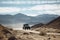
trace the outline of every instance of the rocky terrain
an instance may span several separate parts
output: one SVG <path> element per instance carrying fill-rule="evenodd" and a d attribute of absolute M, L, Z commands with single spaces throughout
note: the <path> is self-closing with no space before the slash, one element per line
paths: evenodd
<path fill-rule="evenodd" d="M 59 35 L 55 34 L 54 36 L 54 32 L 52 35 L 52 33 L 48 34 L 48 33 L 44 31 L 40 31 L 39 33 L 39 31 L 29 30 L 30 31 L 26 30 L 13 30 L 9 28 L 3 27 L 5 26 L 0 25 L 0 40 L 59 40 L 60 39 L 60 33 L 58 33 Z"/>
<path fill-rule="evenodd" d="M 46 24 L 42 25 L 41 24 L 40 27 L 35 27 L 35 30 L 33 26 L 32 28 L 34 29 L 28 30 L 14 30 L 10 28 L 8 28 L 0 24 L 0 40 L 60 40 L 60 28 L 59 30 L 60 26 L 59 23 L 60 25 L 60 17 L 58 17 L 58 18 L 52 21 L 45 25 Z M 36 25 L 37 26 L 40 26 L 39 25 L 40 24 Z M 35 25 L 34 24 L 34 26 L 35 26 Z"/>
<path fill-rule="evenodd" d="M 60 16 L 50 22 L 41 26 L 40 25 L 42 24 L 38 25 L 38 23 L 36 26 L 38 28 L 33 28 L 34 26 L 32 26 L 32 29 L 34 30 L 41 31 L 41 30 L 49 32 L 60 32 Z M 37 26 L 40 26 L 39 29 Z"/>

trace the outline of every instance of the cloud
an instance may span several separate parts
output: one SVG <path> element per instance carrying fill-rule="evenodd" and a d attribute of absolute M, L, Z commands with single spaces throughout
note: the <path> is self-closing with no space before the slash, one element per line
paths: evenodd
<path fill-rule="evenodd" d="M 58 8 L 58 5 L 37 5 L 29 9 L 32 10 L 52 10 L 59 9 L 60 7 L 60 5 Z"/>
<path fill-rule="evenodd" d="M 60 5 L 37 5 L 35 6 L 30 8 L 29 10 L 32 11 L 30 10 L 35 11 L 39 14 L 39 13 L 42 14 L 53 14 L 60 15 Z"/>
<path fill-rule="evenodd" d="M 0 3 L 7 4 L 25 4 L 27 2 L 21 1 L 22 2 L 18 1 L 3 1 Z"/>
<path fill-rule="evenodd" d="M 57 4 L 51 5 L 45 4 L 47 5 L 36 5 L 32 7 L 27 8 L 23 7 L 25 8 L 13 7 L 0 7 L 0 14 L 4 13 L 5 14 L 12 13 L 10 14 L 15 14 L 20 13 L 20 12 L 29 16 L 36 16 L 42 14 L 53 14 L 60 15 L 60 5 L 55 5 Z"/>
<path fill-rule="evenodd" d="M 26 8 L 22 8 L 10 7 L 0 7 L 0 14 L 3 14 L 1 13 L 5 14 L 9 14 L 9 13 L 13 14 L 17 13 L 16 14 L 23 11 L 28 10 Z"/>
<path fill-rule="evenodd" d="M 5 14 L 12 13 L 10 14 L 15 14 L 20 13 L 20 12 L 29 16 L 36 16 L 42 14 L 53 14 L 60 15 L 60 5 L 38 5 L 28 8 L 24 8 L 12 7 L 0 7 L 0 14 L 4 13 Z"/>
<path fill-rule="evenodd" d="M 19 8 L 7 7 L 0 7 L 0 13 L 4 13 L 15 12 L 19 12 L 21 10 Z"/>
<path fill-rule="evenodd" d="M 60 2 L 60 1 L 47 1 L 49 0 L 45 1 L 37 0 L 38 1 L 32 0 L 30 1 L 4 1 L 0 2 L 0 3 L 5 4 L 52 4 L 56 3 L 56 4 Z"/>

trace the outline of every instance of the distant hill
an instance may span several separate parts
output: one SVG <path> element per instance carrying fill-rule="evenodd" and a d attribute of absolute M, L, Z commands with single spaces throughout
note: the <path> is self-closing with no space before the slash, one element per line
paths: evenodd
<path fill-rule="evenodd" d="M 46 24 L 52 20 L 58 17 L 58 15 L 46 14 L 41 14 L 43 15 L 39 15 L 32 18 L 30 20 L 28 23 L 29 24 L 35 24 L 33 25 L 40 23 Z"/>
<path fill-rule="evenodd" d="M 53 28 L 57 28 L 60 29 L 60 15 L 59 17 L 55 19 L 47 24 L 46 23 L 47 27 Z"/>
<path fill-rule="evenodd" d="M 0 24 L 16 24 L 14 23 L 18 24 L 16 23 L 22 23 L 33 24 L 44 23 L 45 24 L 58 17 L 58 15 L 46 14 L 39 15 L 34 17 L 25 15 L 20 13 L 19 13 L 15 15 L 0 15 Z"/>
<path fill-rule="evenodd" d="M 20 13 L 19 13 L 15 15 L 0 15 L 0 24 L 9 24 L 20 23 L 29 22 L 27 21 L 31 18 L 30 17 Z"/>
<path fill-rule="evenodd" d="M 38 28 L 44 25 L 45 24 L 40 23 L 38 24 L 37 24 L 31 27 L 31 28 L 36 29 L 34 28 Z"/>
<path fill-rule="evenodd" d="M 54 19 L 48 23 L 41 26 L 41 24 L 40 23 L 33 26 L 32 25 L 32 29 L 34 29 L 40 30 L 41 27 L 52 28 L 56 29 L 60 29 L 60 16 Z M 39 26 L 40 26 L 40 27 L 39 28 Z M 37 29 L 37 28 L 38 28 L 39 29 Z"/>

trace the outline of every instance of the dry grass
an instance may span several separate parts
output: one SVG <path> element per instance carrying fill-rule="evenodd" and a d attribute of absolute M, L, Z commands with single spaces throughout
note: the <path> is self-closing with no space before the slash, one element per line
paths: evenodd
<path fill-rule="evenodd" d="M 41 31 L 39 35 L 42 36 L 48 35 L 46 33 L 46 32 Z"/>

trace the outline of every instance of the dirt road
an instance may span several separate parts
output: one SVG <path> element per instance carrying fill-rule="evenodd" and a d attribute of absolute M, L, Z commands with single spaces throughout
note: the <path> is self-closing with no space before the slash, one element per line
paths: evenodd
<path fill-rule="evenodd" d="M 32 30 L 21 30 L 23 31 L 35 33 L 39 34 L 40 32 Z M 47 35 L 51 35 L 49 34 L 54 35 L 60 35 L 60 33 L 47 33 Z"/>

